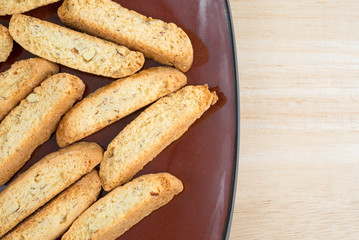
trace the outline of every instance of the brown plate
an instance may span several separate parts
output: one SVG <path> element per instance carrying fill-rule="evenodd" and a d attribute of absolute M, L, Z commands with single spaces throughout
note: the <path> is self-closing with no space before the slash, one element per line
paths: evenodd
<path fill-rule="evenodd" d="M 239 102 L 234 40 L 229 5 L 226 0 L 189 0 L 185 1 L 167 0 L 116 0 L 123 6 L 134 10 L 145 15 L 175 23 L 185 30 L 192 42 L 194 49 L 194 62 L 192 67 L 186 74 L 188 78 L 188 83 L 193 85 L 208 84 L 212 90 L 216 90 L 219 97 L 217 104 L 213 106 L 198 120 L 188 130 L 180 139 L 174 142 L 162 152 L 140 172 L 136 176 L 147 173 L 168 172 L 180 178 L 184 184 L 184 191 L 173 199 L 169 204 L 155 211 L 120 237 L 119 239 L 137 240 L 142 239 L 170 240 L 179 239 L 214 240 L 228 238 L 232 211 L 237 169 L 239 125 Z M 109 142 L 132 120 L 143 110 L 141 110 L 84 139 L 86 141 L 94 141 L 106 148 Z M 81 78 L 86 84 L 85 96 L 112 81 L 112 79 L 92 75 L 61 66 L 59 71 L 73 74 Z M 10 182 L 40 159 L 49 153 L 59 149 L 54 133 L 49 141 L 38 147 L 24 167 L 12 178 Z M 57 16 L 56 11 L 62 2 L 36 9 L 25 14 L 63 25 Z M 5 71 L 17 60 L 35 57 L 15 43 L 13 52 L 5 63 L 0 63 L 0 72 Z M 160 65 L 146 58 L 145 68 Z M 0 24 L 8 26 L 10 17 L 0 17 Z M 2 186 L 0 191 L 6 187 Z"/>

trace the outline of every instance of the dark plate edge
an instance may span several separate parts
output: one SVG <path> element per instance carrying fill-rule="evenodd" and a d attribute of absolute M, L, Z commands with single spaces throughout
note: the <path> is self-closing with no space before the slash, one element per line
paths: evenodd
<path fill-rule="evenodd" d="M 235 87 L 234 92 L 235 90 L 235 102 L 234 106 L 235 118 L 235 131 L 234 148 L 235 150 L 233 162 L 234 167 L 232 171 L 231 188 L 232 186 L 231 194 L 229 198 L 227 213 L 227 217 L 224 230 L 222 235 L 222 239 L 229 239 L 235 201 L 237 184 L 237 179 L 239 160 L 239 151 L 240 133 L 239 135 L 240 128 L 240 124 L 239 109 L 240 105 L 239 98 L 239 83 L 238 72 L 237 57 L 235 37 L 233 21 L 231 11 L 230 4 L 229 0 L 223 0 L 224 8 L 228 27 L 227 32 L 230 43 L 231 51 L 232 69 L 234 77 L 233 79 Z"/>

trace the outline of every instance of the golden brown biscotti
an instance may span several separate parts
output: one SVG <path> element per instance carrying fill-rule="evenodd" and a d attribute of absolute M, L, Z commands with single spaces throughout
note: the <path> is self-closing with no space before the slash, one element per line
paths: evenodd
<path fill-rule="evenodd" d="M 192 123 L 197 119 L 212 105 L 217 101 L 217 96 L 215 92 L 210 92 L 207 86 L 186 86 L 178 91 L 160 99 L 145 110 L 134 120 L 123 129 L 111 142 L 108 146 L 100 166 L 100 176 L 103 188 L 107 191 L 121 185 L 129 180 L 166 147 L 185 133 Z"/>
<path fill-rule="evenodd" d="M 63 235 L 62 240 L 83 240 L 87 239 L 96 240 L 114 240 L 125 232 L 153 211 L 168 203 L 172 198 L 183 190 L 183 184 L 179 179 L 168 173 L 158 173 L 156 174 L 150 174 L 141 176 L 126 184 L 117 188 L 95 203 L 81 215 L 73 224 L 67 232 Z"/>
<path fill-rule="evenodd" d="M 12 50 L 13 46 L 13 40 L 10 34 L 8 29 L 4 26 L 0 24 L 0 62 L 2 62 L 6 61 Z M 1 10 L 1 5 L 0 8 Z"/>
<path fill-rule="evenodd" d="M 46 60 L 39 58 L 30 58 L 32 59 L 21 60 L 13 64 L 10 69 L 4 72 L 0 73 L 0 121 L 24 98 L 37 86 L 45 79 L 50 76 L 54 74 L 58 73 L 59 69 L 57 65 Z"/>
<path fill-rule="evenodd" d="M 42 20 L 28 16 L 18 14 L 12 16 L 9 26 L 10 33 L 15 41 L 27 50 L 34 54 L 46 59 L 66 66 L 72 68 L 86 72 L 113 78 L 118 78 L 128 76 L 140 70 L 144 63 L 144 57 L 142 53 L 128 50 L 128 48 L 82 33 Z"/>
<path fill-rule="evenodd" d="M 0 3 L 0 16 L 9 15 L 13 15 L 13 14 L 26 12 L 36 8 L 60 1 L 61 0 L 1 0 Z"/>
<path fill-rule="evenodd" d="M 61 20 L 66 24 L 72 27 L 117 43 L 127 46 L 131 49 L 143 52 L 145 56 L 167 65 L 173 65 L 180 70 L 184 72 L 189 70 L 193 61 L 193 49 L 190 39 L 184 31 L 173 23 L 168 23 L 142 15 L 134 11 L 129 10 L 110 0 L 66 0 L 58 10 L 58 14 Z"/>
<path fill-rule="evenodd" d="M 84 83 L 77 77 L 66 73 L 61 73 L 52 76 L 43 81 L 40 86 L 36 87 L 33 92 L 28 95 L 25 99 L 6 116 L 0 125 L 0 185 L 6 183 L 26 162 L 30 157 L 34 149 L 49 139 L 50 135 L 55 131 L 62 115 L 70 109 L 76 100 L 78 100 L 82 97 L 85 87 Z"/>
<path fill-rule="evenodd" d="M 186 84 L 187 80 L 186 76 L 176 69 L 169 67 L 154 67 L 156 68 L 147 69 L 126 78 L 118 80 L 99 89 L 75 105 L 62 119 L 57 130 L 57 142 L 60 147 L 65 146 L 83 138 L 97 131 L 122 118 L 135 111 L 168 94 L 179 89 Z"/>
<path fill-rule="evenodd" d="M 24 221 L 1 239 L 4 240 L 13 240 L 17 239 L 28 240 L 41 239 L 54 240 L 59 237 L 67 230 L 76 219 L 82 213 L 93 203 L 96 201 L 101 189 L 101 183 L 96 170 L 94 170 L 75 183 Z"/>
<path fill-rule="evenodd" d="M 103 150 L 98 144 L 94 143 L 81 142 L 62 149 L 56 152 L 50 153 L 17 178 L 7 187 L 0 194 L 0 238 L 20 222 L 73 183 L 85 174 L 91 171 L 103 159 Z"/>

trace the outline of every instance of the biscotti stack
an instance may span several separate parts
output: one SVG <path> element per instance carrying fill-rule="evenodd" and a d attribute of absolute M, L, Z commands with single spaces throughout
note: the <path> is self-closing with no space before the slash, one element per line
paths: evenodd
<path fill-rule="evenodd" d="M 52 3 L 59 0 L 20 1 L 5 0 L 0 3 L 0 16 L 11 15 L 9 30 L 0 24 L 0 61 L 6 61 L 12 49 L 13 40 L 26 50 L 39 57 L 17 61 L 6 71 L 0 73 L 0 185 L 8 184 L 0 194 L 0 238 L 5 239 L 56 239 L 60 237 L 65 240 L 86 239 L 115 239 L 152 212 L 165 205 L 184 189 L 182 181 L 169 173 L 164 172 L 148 174 L 133 178 L 164 149 L 184 134 L 196 120 L 202 116 L 218 99 L 216 92 L 210 90 L 207 85 L 188 85 L 185 73 L 190 70 L 193 60 L 193 47 L 187 34 L 175 24 L 145 16 L 125 8 L 112 0 L 64 0 L 57 13 L 61 20 L 72 29 L 23 14 L 27 11 Z M 104 149 L 94 142 L 77 142 L 143 108 L 146 108 L 114 138 Z M 14 180 L 10 180 L 29 159 L 36 148 L 46 142 L 55 131 L 59 149 L 45 156 Z M 76 76 L 79 71 L 113 79 L 112 83 L 85 93 L 87 83 Z M 145 62 L 145 56 L 165 65 L 141 70 Z M 74 69 L 74 73 L 63 73 L 58 64 Z M 102 188 L 109 193 L 100 194 Z"/>

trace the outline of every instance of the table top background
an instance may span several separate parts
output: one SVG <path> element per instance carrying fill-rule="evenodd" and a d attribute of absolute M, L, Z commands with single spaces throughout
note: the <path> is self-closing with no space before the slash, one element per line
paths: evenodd
<path fill-rule="evenodd" d="M 359 1 L 307 0 L 230 0 L 236 37 L 239 74 L 241 118 L 240 160 L 235 205 L 230 239 L 359 239 Z"/>

